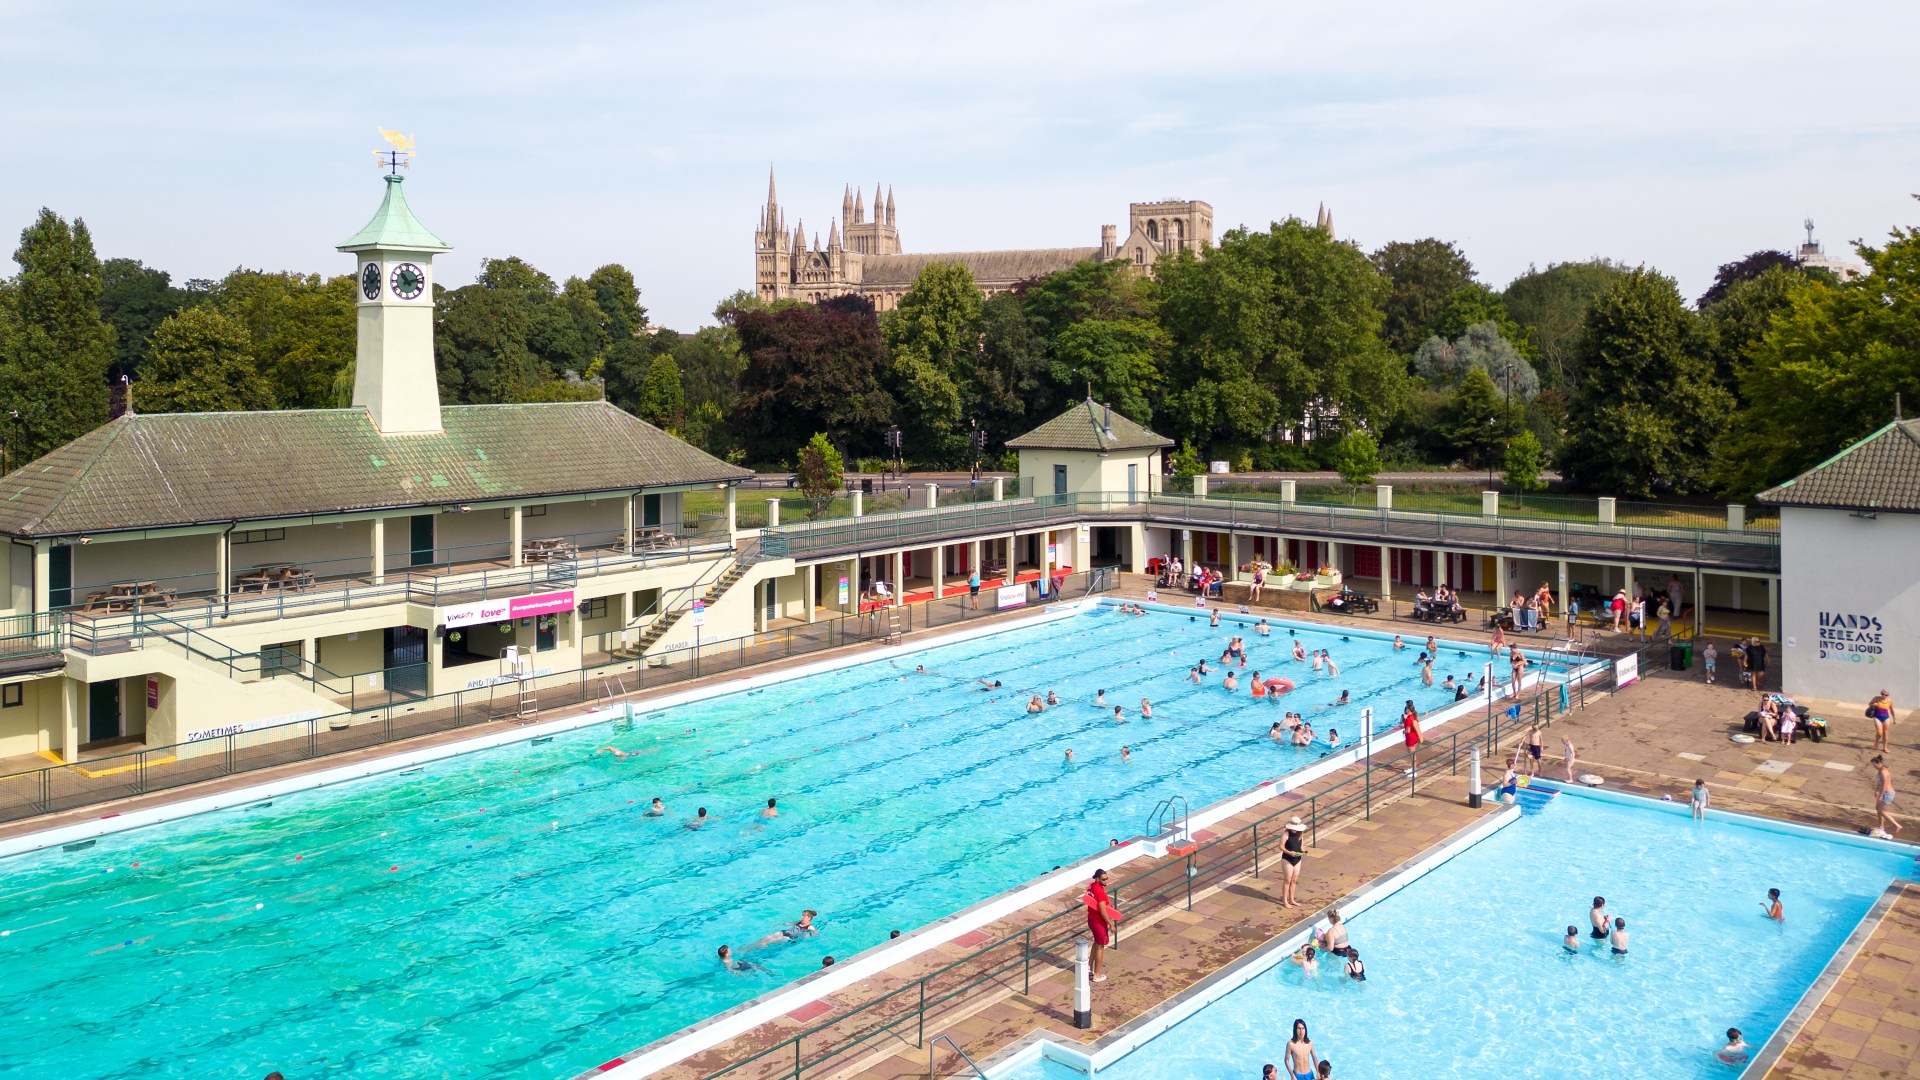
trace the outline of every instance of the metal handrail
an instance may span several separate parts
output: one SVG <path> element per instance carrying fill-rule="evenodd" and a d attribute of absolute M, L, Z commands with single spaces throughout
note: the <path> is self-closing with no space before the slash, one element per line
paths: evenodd
<path fill-rule="evenodd" d="M 941 1033 L 928 1040 L 928 1080 L 934 1080 L 936 1075 L 934 1057 L 935 1043 L 944 1042 L 965 1061 L 979 1080 L 990 1080 L 985 1072 L 952 1038 L 949 1034 Z"/>

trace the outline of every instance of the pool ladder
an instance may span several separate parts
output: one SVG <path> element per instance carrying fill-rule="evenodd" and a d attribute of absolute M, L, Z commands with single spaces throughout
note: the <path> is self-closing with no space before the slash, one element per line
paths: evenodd
<path fill-rule="evenodd" d="M 1163 830 L 1171 830 L 1174 834 L 1170 839 L 1175 843 L 1183 844 L 1191 841 L 1191 831 L 1188 823 L 1189 813 L 1188 803 L 1184 796 L 1174 795 L 1160 801 L 1151 813 L 1143 834 L 1149 838 L 1157 838 Z"/>
<path fill-rule="evenodd" d="M 934 1057 L 937 1043 L 944 1042 L 967 1064 L 973 1075 L 981 1080 L 988 1080 L 987 1075 L 957 1044 L 949 1035 L 943 1033 L 928 1040 L 928 1050 L 929 1058 L 927 1076 L 929 1080 L 936 1080 L 937 1076 Z"/>

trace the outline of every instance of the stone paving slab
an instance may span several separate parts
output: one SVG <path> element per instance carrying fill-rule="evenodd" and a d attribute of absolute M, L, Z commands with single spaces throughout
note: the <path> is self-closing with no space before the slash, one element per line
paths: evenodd
<path fill-rule="evenodd" d="M 1920 886 L 1908 885 L 1900 894 L 1766 1076 L 1799 1080 L 1920 1080 Z"/>

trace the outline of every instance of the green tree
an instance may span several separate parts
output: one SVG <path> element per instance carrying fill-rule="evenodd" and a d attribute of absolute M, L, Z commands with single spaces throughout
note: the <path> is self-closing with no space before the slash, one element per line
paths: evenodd
<path fill-rule="evenodd" d="M 1020 290 L 992 295 L 983 303 L 980 359 L 976 372 L 979 399 L 979 419 L 994 445 L 1022 433 L 1059 414 L 1066 407 L 1061 385 L 1053 380 L 1047 342 L 1026 310 L 1026 298 Z"/>
<path fill-rule="evenodd" d="M 352 277 L 343 275 L 328 279 L 318 275 L 236 269 L 211 290 L 208 301 L 246 330 L 255 369 L 269 382 L 277 408 L 322 408 L 348 405 L 357 334 L 356 292 Z M 343 371 L 349 392 L 346 398 L 337 394 Z"/>
<path fill-rule="evenodd" d="M 45 208 L 24 231 L 14 257 L 21 270 L 6 293 L 11 311 L 11 342 L 0 359 L 0 399 L 20 414 L 5 431 L 9 444 L 9 459 L 17 464 L 39 456 L 102 424 L 107 417 L 108 369 L 113 358 L 114 332 L 100 316 L 101 269 L 87 226 L 77 218 L 70 224 Z"/>
<path fill-rule="evenodd" d="M 1474 283 L 1457 290 L 1443 300 L 1438 311 L 1428 327 L 1429 334 L 1448 339 L 1455 339 L 1465 335 L 1472 326 L 1490 324 L 1495 326 L 1500 336 L 1510 343 L 1516 352 L 1530 362 L 1538 354 L 1523 327 L 1511 316 L 1500 296 L 1484 285 Z"/>
<path fill-rule="evenodd" d="M 1498 459 L 1511 427 L 1500 391 L 1484 368 L 1472 367 L 1462 378 L 1443 414 L 1442 432 L 1449 446 L 1460 460 L 1471 466 L 1483 467 Z"/>
<path fill-rule="evenodd" d="M 533 352 L 555 377 L 570 371 L 581 377 L 592 373 L 611 340 L 604 326 L 604 317 L 596 303 L 594 289 L 582 278 L 569 277 L 558 295 L 536 301 L 528 343 Z"/>
<path fill-rule="evenodd" d="M 601 317 L 601 328 L 608 341 L 617 341 L 644 332 L 648 322 L 648 313 L 640 301 L 640 291 L 631 272 L 617 262 L 598 267 L 585 279 L 595 306 Z"/>
<path fill-rule="evenodd" d="M 1523 328 L 1536 354 L 1543 385 L 1571 393 L 1580 381 L 1577 356 L 1579 337 L 1592 300 L 1607 289 L 1628 269 L 1609 260 L 1595 259 L 1583 262 L 1551 264 L 1546 270 L 1531 270 L 1512 281 L 1500 296 L 1506 310 Z"/>
<path fill-rule="evenodd" d="M 114 329 L 115 339 L 112 373 L 136 376 L 146 358 L 148 339 L 160 323 L 184 307 L 190 299 L 185 291 L 173 287 L 167 272 L 147 267 L 134 259 L 116 258 L 103 261 L 101 268 L 101 288 L 98 305 L 102 319 Z"/>
<path fill-rule="evenodd" d="M 1745 403 L 1716 450 L 1715 484 L 1729 496 L 1743 496 L 1794 477 L 1885 424 L 1894 414 L 1896 394 L 1909 405 L 1920 400 L 1920 230 L 1896 227 L 1884 247 L 1859 249 L 1870 273 L 1842 284 L 1808 281 L 1792 291 L 1788 309 L 1774 316 L 1766 333 L 1749 349 L 1739 383 Z"/>
<path fill-rule="evenodd" d="M 259 372 L 246 326 L 211 305 L 200 305 L 181 312 L 162 322 L 151 335 L 149 359 L 135 393 L 135 403 L 142 412 L 191 413 L 271 409 L 274 405 L 272 386 Z"/>
<path fill-rule="evenodd" d="M 1721 301 L 1737 284 L 1752 280 L 1770 271 L 1800 272 L 1799 264 L 1792 256 L 1778 250 L 1766 249 L 1753 252 L 1739 260 L 1719 266 L 1710 288 L 1698 299 L 1697 308 L 1703 312 Z"/>
<path fill-rule="evenodd" d="M 1055 382 L 1070 386 L 1084 386 L 1090 396 L 1115 406 L 1123 415 L 1143 424 L 1151 422 L 1154 402 L 1161 385 L 1161 358 L 1165 348 L 1165 337 L 1153 322 L 1139 317 L 1121 320 L 1091 320 L 1070 325 L 1055 339 L 1051 373 Z"/>
<path fill-rule="evenodd" d="M 1377 444 L 1374 438 L 1364 430 L 1351 429 L 1342 437 L 1334 453 L 1334 466 L 1344 482 L 1357 488 L 1373 483 L 1376 475 L 1382 468 Z"/>
<path fill-rule="evenodd" d="M 677 430 L 684 406 L 684 397 L 680 368 L 671 354 L 662 354 L 652 358 L 640 390 L 637 414 L 643 419 L 665 430 Z"/>
<path fill-rule="evenodd" d="M 1568 432 L 1561 454 L 1563 475 L 1578 489 L 1641 498 L 1665 492 L 1688 493 L 1703 487 L 1710 445 L 1726 423 L 1731 397 L 1714 383 L 1697 317 L 1685 307 L 1673 280 L 1645 268 L 1628 271 L 1593 301 L 1575 361 L 1583 376 L 1569 411 Z"/>
<path fill-rule="evenodd" d="M 1540 475 L 1544 468 L 1545 458 L 1541 443 L 1532 431 L 1522 428 L 1513 437 L 1505 452 L 1503 465 L 1506 483 L 1521 492 L 1533 492 L 1545 488 L 1545 482 Z"/>
<path fill-rule="evenodd" d="M 823 433 L 816 433 L 797 453 L 796 479 L 799 490 L 810 501 L 809 520 L 819 520 L 843 483 L 843 457 Z"/>
<path fill-rule="evenodd" d="M 1165 379 L 1168 432 L 1203 445 L 1245 447 L 1273 440 L 1281 433 L 1364 425 L 1378 430 L 1402 409 L 1408 388 L 1404 365 L 1378 338 L 1379 302 L 1388 285 L 1360 250 L 1332 240 L 1323 229 L 1290 219 L 1260 233 L 1232 229 L 1203 261 L 1187 250 L 1159 260 L 1152 297 L 1170 344 Z"/>
<path fill-rule="evenodd" d="M 1433 332 L 1431 328 L 1443 302 L 1455 292 L 1475 283 L 1472 263 L 1453 243 L 1433 237 L 1410 242 L 1396 241 L 1385 244 L 1370 256 L 1372 263 L 1391 284 L 1381 301 L 1383 320 L 1381 336 L 1396 353 L 1409 354 Z"/>
<path fill-rule="evenodd" d="M 1792 269 L 1775 268 L 1765 269 L 1754 276 L 1735 280 L 1720 292 L 1716 302 L 1701 311 L 1704 323 L 1711 332 L 1711 355 L 1716 379 L 1741 401 L 1740 379 L 1746 367 L 1748 353 L 1758 345 L 1777 317 L 1790 311 L 1794 294 L 1802 288 L 1822 289 L 1830 286 L 1832 276 L 1823 274 L 1817 277 Z"/>
<path fill-rule="evenodd" d="M 1173 469 L 1173 475 L 1180 479 L 1189 479 L 1204 472 L 1206 467 L 1199 452 L 1190 440 L 1184 440 L 1179 447 L 1170 457 L 1169 461 Z"/>
<path fill-rule="evenodd" d="M 899 422 L 910 444 L 924 459 L 951 461 L 962 438 L 963 419 L 980 398 L 975 385 L 983 305 L 979 289 L 966 267 L 957 263 L 931 263 L 922 269 L 895 309 L 881 319 L 881 330 L 892 355 Z"/>
<path fill-rule="evenodd" d="M 1498 383 L 1502 392 L 1523 403 L 1533 398 L 1539 391 L 1539 378 L 1533 367 L 1500 332 L 1496 323 L 1489 321 L 1468 326 L 1456 339 L 1449 341 L 1437 335 L 1429 338 L 1414 355 L 1414 370 L 1435 387 L 1455 387 L 1472 370 L 1484 371 Z"/>
<path fill-rule="evenodd" d="M 536 298 L 519 289 L 492 288 L 478 283 L 439 294 L 435 312 L 435 341 L 442 400 L 447 404 L 501 403 L 519 401 L 536 386 L 548 381 L 548 371 L 528 345 L 536 311 Z"/>

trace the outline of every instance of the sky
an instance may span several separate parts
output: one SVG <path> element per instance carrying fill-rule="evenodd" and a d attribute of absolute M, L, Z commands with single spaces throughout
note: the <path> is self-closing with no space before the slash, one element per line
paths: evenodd
<path fill-rule="evenodd" d="M 382 194 L 373 159 L 380 126 L 414 134 L 418 152 L 406 186 L 414 213 L 456 249 L 437 260 L 443 285 L 471 281 L 482 258 L 518 255 L 560 279 L 618 261 L 633 271 L 655 322 L 684 331 L 709 322 L 715 301 L 752 283 L 752 235 L 772 166 L 788 219 L 824 237 L 846 184 L 893 187 L 904 249 L 917 252 L 1097 245 L 1101 224 L 1125 225 L 1127 202 L 1174 197 L 1209 200 L 1219 230 L 1332 210 L 1339 235 L 1365 247 L 1432 236 L 1456 242 L 1496 289 L 1530 267 L 1597 256 L 1659 268 L 1697 297 L 1718 266 L 1759 248 L 1792 249 L 1808 216 L 1831 255 L 1920 222 L 1919 3 L 1883 0 L 1826 5 L 1750 0 L 1313 4 L 1267 2 L 661 3 L 118 4 L 0 0 L 0 231 L 27 226 L 41 206 L 88 221 L 102 257 L 135 257 L 184 281 L 241 267 L 348 274 L 353 259 L 332 249 L 370 217 Z"/>

